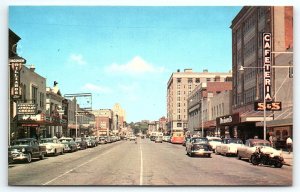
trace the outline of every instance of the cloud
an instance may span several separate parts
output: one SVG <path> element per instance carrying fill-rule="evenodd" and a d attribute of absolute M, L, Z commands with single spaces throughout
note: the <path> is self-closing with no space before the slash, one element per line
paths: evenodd
<path fill-rule="evenodd" d="M 81 54 L 71 54 L 69 58 L 70 61 L 75 63 L 79 65 L 85 65 L 86 63 L 86 62 Z"/>
<path fill-rule="evenodd" d="M 156 67 L 148 63 L 140 57 L 139 56 L 135 56 L 133 59 L 126 64 L 111 64 L 110 66 L 106 67 L 106 71 L 110 73 L 120 73 L 134 75 L 142 74 L 147 73 L 161 73 L 165 71 L 164 67 Z"/>
<path fill-rule="evenodd" d="M 92 91 L 98 93 L 110 93 L 113 91 L 109 88 L 104 86 L 95 85 L 90 83 L 88 83 L 84 85 L 83 88 L 85 90 Z"/>

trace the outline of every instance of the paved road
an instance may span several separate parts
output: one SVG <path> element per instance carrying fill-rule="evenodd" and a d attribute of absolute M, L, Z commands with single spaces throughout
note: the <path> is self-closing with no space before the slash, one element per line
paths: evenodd
<path fill-rule="evenodd" d="M 35 161 L 30 164 L 20 163 L 8 168 L 8 173 L 9 185 L 96 185 L 103 185 L 107 186 L 116 185 L 126 186 L 139 185 L 147 186 L 152 185 L 159 186 L 172 185 L 217 185 L 221 186 L 232 185 L 280 185 L 287 186 L 292 185 L 292 166 L 283 166 L 281 169 L 268 167 L 254 166 L 246 161 L 238 160 L 233 157 L 226 157 L 212 154 L 212 158 L 190 157 L 185 154 L 185 148 L 180 145 L 176 145 L 168 143 L 154 143 L 146 139 L 142 139 L 136 144 L 131 141 L 122 141 L 68 154 L 61 155 L 56 157 L 50 157 L 41 161 Z"/>

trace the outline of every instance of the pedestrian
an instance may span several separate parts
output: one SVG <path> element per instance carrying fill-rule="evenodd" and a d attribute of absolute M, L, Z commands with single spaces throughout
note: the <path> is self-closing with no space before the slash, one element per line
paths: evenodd
<path fill-rule="evenodd" d="M 270 143 L 273 148 L 273 137 L 274 136 L 270 135 L 269 140 Z"/>
<path fill-rule="evenodd" d="M 273 146 L 276 150 L 277 138 L 275 135 L 273 138 Z"/>
<path fill-rule="evenodd" d="M 287 149 L 289 153 L 289 155 L 292 150 L 292 140 L 290 136 L 288 136 L 286 140 L 286 143 Z"/>

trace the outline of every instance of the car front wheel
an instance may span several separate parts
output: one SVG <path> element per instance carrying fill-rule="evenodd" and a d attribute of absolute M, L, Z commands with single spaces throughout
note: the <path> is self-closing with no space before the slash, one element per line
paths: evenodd
<path fill-rule="evenodd" d="M 32 159 L 32 157 L 31 153 L 28 153 L 28 156 L 26 160 L 27 163 L 31 163 Z"/>

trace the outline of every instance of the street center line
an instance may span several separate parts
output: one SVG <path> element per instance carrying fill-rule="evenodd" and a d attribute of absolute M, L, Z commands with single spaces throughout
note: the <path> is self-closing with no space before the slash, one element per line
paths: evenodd
<path fill-rule="evenodd" d="M 141 146 L 140 144 L 140 148 L 141 160 L 140 175 L 140 185 L 143 185 L 143 159 Z"/>
<path fill-rule="evenodd" d="M 47 182 L 41 185 L 47 185 L 52 182 L 65 175 L 76 169 L 77 169 L 94 160 L 98 158 L 99 156 L 104 155 L 105 155 L 111 152 L 112 151 L 108 151 L 104 153 L 95 157 L 92 159 L 91 159 L 88 161 L 77 166 L 78 167 L 73 168 L 70 170 L 62 174 Z"/>

